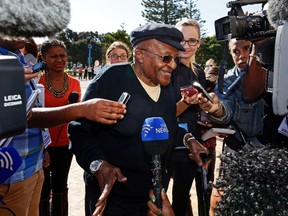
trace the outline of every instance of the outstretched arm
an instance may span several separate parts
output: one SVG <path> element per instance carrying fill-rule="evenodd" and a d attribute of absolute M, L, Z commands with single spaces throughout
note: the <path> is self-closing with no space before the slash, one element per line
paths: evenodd
<path fill-rule="evenodd" d="M 43 128 L 53 127 L 59 125 L 81 118 L 85 118 L 92 121 L 95 121 L 106 124 L 115 124 L 118 120 L 123 118 L 126 111 L 126 106 L 120 103 L 108 100 L 102 99 L 92 99 L 84 102 L 76 103 L 59 107 L 41 108 L 32 108 L 32 116 L 28 122 L 28 127 L 32 127 Z"/>

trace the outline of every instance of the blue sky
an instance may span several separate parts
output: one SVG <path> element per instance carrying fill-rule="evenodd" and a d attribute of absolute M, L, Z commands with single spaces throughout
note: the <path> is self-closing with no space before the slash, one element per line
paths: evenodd
<path fill-rule="evenodd" d="M 81 31 L 97 31 L 100 33 L 104 33 L 116 31 L 124 22 L 124 27 L 128 33 L 140 24 L 144 24 L 145 22 L 141 15 L 143 8 L 141 5 L 142 0 L 113 0 L 109 1 L 105 0 L 70 0 L 71 6 L 71 20 L 68 27 L 74 31 L 80 32 Z M 232 0 L 198 0 L 197 6 L 200 10 L 201 18 L 207 21 L 203 28 L 207 29 L 207 34 L 210 36 L 215 34 L 214 25 L 214 21 L 219 18 L 226 16 L 229 10 L 226 6 L 226 3 Z M 253 7 L 249 6 L 247 10 L 249 13 L 259 9 L 261 5 L 254 5 Z"/>

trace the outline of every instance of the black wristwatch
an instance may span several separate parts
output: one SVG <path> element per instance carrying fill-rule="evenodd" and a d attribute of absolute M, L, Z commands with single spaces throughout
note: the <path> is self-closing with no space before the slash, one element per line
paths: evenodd
<path fill-rule="evenodd" d="M 90 168 L 91 173 L 94 175 L 95 175 L 95 174 L 100 168 L 100 167 L 104 161 L 100 159 L 98 160 L 92 161 L 89 168 Z"/>

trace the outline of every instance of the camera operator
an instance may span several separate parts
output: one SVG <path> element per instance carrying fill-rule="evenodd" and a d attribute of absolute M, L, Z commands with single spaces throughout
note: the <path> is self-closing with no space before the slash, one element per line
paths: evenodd
<path fill-rule="evenodd" d="M 237 151 L 247 144 L 257 148 L 264 146 L 257 140 L 257 136 L 261 134 L 263 122 L 262 115 L 263 117 L 263 100 L 261 99 L 249 103 L 243 100 L 241 84 L 240 80 L 244 76 L 248 69 L 249 51 L 250 53 L 251 42 L 247 40 L 243 40 L 231 39 L 229 42 L 229 50 L 235 65 L 235 67 L 227 72 L 224 77 L 223 86 L 224 94 L 220 93 L 219 84 L 216 85 L 213 104 L 204 98 L 199 98 L 200 108 L 209 112 L 209 117 L 213 122 L 226 125 L 232 125 L 236 131 L 235 135 L 231 135 L 224 139 L 225 144 L 230 148 Z"/>
<path fill-rule="evenodd" d="M 251 58 L 249 63 L 250 67 L 246 75 L 242 80 L 243 98 L 247 101 L 254 101 L 260 98 L 263 98 L 265 102 L 264 109 L 264 121 L 263 134 L 257 137 L 262 144 L 278 147 L 288 147 L 288 134 L 284 135 L 278 132 L 279 127 L 284 127 L 283 124 L 286 124 L 287 128 L 287 116 L 281 116 L 273 114 L 272 97 L 272 93 L 267 91 L 267 87 L 268 72 L 266 67 L 265 69 L 265 65 L 267 65 L 267 59 L 265 63 L 262 59 L 268 56 L 273 59 L 269 62 L 273 67 L 274 58 L 273 60 L 274 52 L 274 39 L 266 39 L 254 42 L 254 44 L 250 55 Z M 263 50 L 267 50 L 264 53 Z M 258 54 L 261 53 L 261 55 Z"/>

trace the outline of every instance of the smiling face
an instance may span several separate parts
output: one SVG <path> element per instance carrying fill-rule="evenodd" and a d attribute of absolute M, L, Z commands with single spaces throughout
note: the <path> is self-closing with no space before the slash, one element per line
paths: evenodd
<path fill-rule="evenodd" d="M 155 39 L 150 39 L 139 43 L 135 49 L 135 68 L 137 76 L 145 83 L 150 86 L 156 86 L 159 84 L 165 86 L 169 84 L 171 79 L 172 72 L 176 67 L 177 65 L 175 61 L 179 55 L 179 51 L 175 48 L 165 43 L 159 41 Z M 163 62 L 167 59 L 170 59 L 171 56 L 171 62 Z"/>
<path fill-rule="evenodd" d="M 47 67 L 49 70 L 49 72 L 63 72 L 67 62 L 67 53 L 65 48 L 61 46 L 51 46 L 47 51 L 42 57 L 42 60 L 46 62 L 47 63 Z"/>
<path fill-rule="evenodd" d="M 245 69 L 249 57 L 251 42 L 246 40 L 241 40 L 231 39 L 229 43 L 230 54 L 231 54 L 234 63 L 241 71 Z"/>

